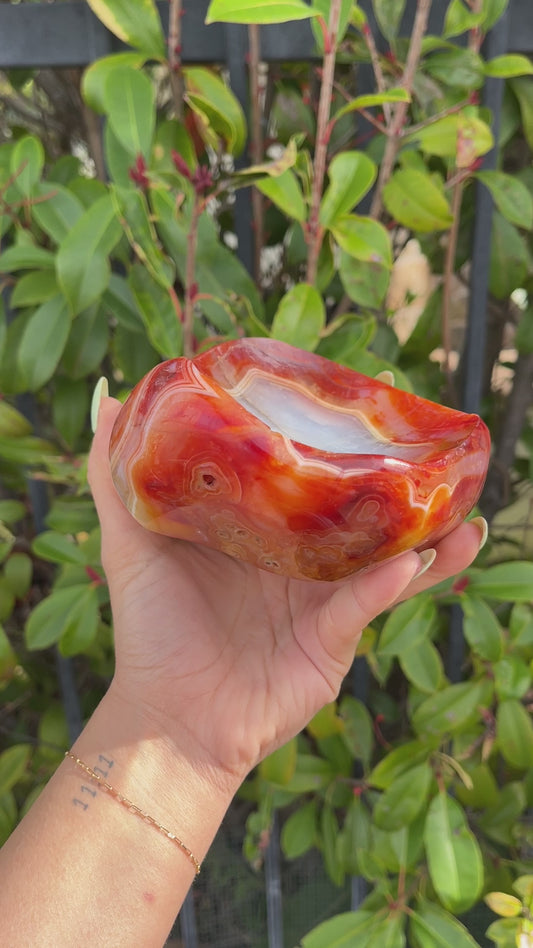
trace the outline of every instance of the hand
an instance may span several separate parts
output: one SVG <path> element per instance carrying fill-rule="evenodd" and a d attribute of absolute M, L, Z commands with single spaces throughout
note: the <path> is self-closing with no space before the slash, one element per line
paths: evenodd
<path fill-rule="evenodd" d="M 392 605 L 466 568 L 478 553 L 481 537 L 477 524 L 465 523 L 437 545 L 437 557 L 425 574 L 415 577 L 423 562 L 416 552 L 408 552 L 372 569 L 332 584 L 289 579 L 265 572 L 206 547 L 153 534 L 139 526 L 124 507 L 111 480 L 108 457 L 109 438 L 120 404 L 106 397 L 101 404 L 98 425 L 90 456 L 89 477 L 102 526 L 102 560 L 109 584 L 115 629 L 116 672 L 112 687 L 116 696 L 157 724 L 159 732 L 183 751 L 202 757 L 202 762 L 240 781 L 256 763 L 299 731 L 324 704 L 334 699 L 353 660 L 362 630 L 376 615 Z"/>

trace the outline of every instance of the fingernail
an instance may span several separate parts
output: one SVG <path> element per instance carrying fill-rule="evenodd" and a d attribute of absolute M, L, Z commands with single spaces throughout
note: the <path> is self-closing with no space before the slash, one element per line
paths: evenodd
<path fill-rule="evenodd" d="M 99 409 L 102 398 L 107 397 L 109 393 L 109 389 L 108 382 L 106 377 L 101 377 L 98 381 L 95 387 L 92 398 L 91 407 L 91 427 L 94 434 L 96 431 L 98 421 Z"/>
<path fill-rule="evenodd" d="M 414 578 L 418 578 L 428 570 L 435 560 L 437 554 L 435 549 L 431 548 L 418 553 L 418 555 L 421 561 L 420 567 L 415 574 Z"/>
<path fill-rule="evenodd" d="M 479 551 L 483 548 L 488 538 L 488 533 L 489 531 L 488 524 L 485 518 L 481 516 L 479 516 L 471 519 L 469 522 L 476 525 L 479 529 L 481 533 L 481 540 L 479 546 Z"/>
<path fill-rule="evenodd" d="M 395 380 L 393 372 L 389 370 L 383 370 L 375 376 L 375 380 L 377 380 L 394 387 L 395 383 Z"/>

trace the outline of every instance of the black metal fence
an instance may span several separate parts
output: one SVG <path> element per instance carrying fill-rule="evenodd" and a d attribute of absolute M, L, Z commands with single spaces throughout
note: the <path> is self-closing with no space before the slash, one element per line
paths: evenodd
<path fill-rule="evenodd" d="M 275 825 L 266 854 L 264 883 L 253 877 L 236 855 L 240 843 L 235 843 L 230 814 L 229 824 L 212 849 L 204 881 L 187 900 L 178 919 L 182 941 L 171 941 L 189 948 L 207 944 L 216 948 L 284 948 L 283 892 L 287 902 L 282 872 L 278 833 Z M 83 0 L 57 3 L 5 3 L 0 1 L 0 69 L 83 67 L 123 47 L 106 28 Z M 488 189 L 477 187 L 473 242 L 462 407 L 471 413 L 479 410 L 482 385 L 488 296 L 492 203 Z M 209 0 L 183 0 L 182 63 L 223 64 L 227 68 L 232 89 L 246 111 L 248 103 L 247 67 L 248 35 L 246 27 L 218 24 L 204 25 Z M 358 907 L 365 893 L 365 880 L 353 878 L 350 891 L 333 892 L 317 866 L 299 880 L 300 888 L 310 890 L 319 878 L 321 890 L 313 889 L 312 900 L 318 917 L 303 916 L 298 932 L 298 884 L 291 879 L 291 909 L 297 925 L 288 935 L 293 945 L 319 918 L 321 901 L 326 914 Z M 533 0 L 510 0 L 509 8 L 485 41 L 484 53 L 488 59 L 506 52 L 533 53 Z M 265 63 L 311 61 L 315 58 L 313 35 L 308 21 L 261 28 L 261 58 Z M 248 190 L 238 192 L 235 213 L 238 254 L 249 271 L 252 267 L 252 219 Z M 58 676 L 73 737 L 80 728 L 81 718 L 73 678 L 67 661 L 58 657 Z M 458 679 L 463 650 L 461 609 L 452 609 L 447 674 L 453 682 Z M 489 78 L 484 89 L 484 105 L 491 109 L 495 141 L 498 137 L 504 82 Z M 43 529 L 46 497 L 40 482 L 29 484 L 37 532 Z M 353 672 L 354 691 L 364 702 L 368 685 L 365 662 L 357 659 Z M 434 0 L 428 30 L 439 34 L 448 4 L 448 0 Z M 408 33 L 415 9 L 415 0 L 408 1 L 401 32 Z M 19 396 L 19 408 L 32 420 L 32 396 Z M 498 156 L 495 148 L 484 159 L 484 168 L 496 169 Z M 168 26 L 168 1 L 160 0 L 158 7 L 164 27 Z M 368 0 L 360 4 L 366 9 L 371 27 L 378 32 Z M 217 914 L 221 933 L 213 937 L 213 921 L 204 917 Z M 220 895 L 212 899 L 209 889 L 214 886 Z M 239 902 L 239 887 L 247 894 Z M 365 73 L 361 70 L 361 85 L 365 84 Z"/>

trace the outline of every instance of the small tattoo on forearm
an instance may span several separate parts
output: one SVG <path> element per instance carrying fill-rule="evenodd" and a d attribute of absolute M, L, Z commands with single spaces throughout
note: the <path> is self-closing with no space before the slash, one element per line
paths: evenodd
<path fill-rule="evenodd" d="M 105 780 L 114 764 L 113 759 L 108 758 L 101 754 L 98 754 L 98 760 L 99 764 L 103 764 L 107 769 L 104 770 L 103 767 L 96 765 L 93 772 L 99 775 Z M 81 794 L 88 795 L 94 799 L 96 798 L 98 792 L 95 787 L 85 784 L 80 785 Z M 84 812 L 89 808 L 89 803 L 86 799 L 84 800 L 77 797 L 72 799 L 73 806 L 74 805 L 82 808 Z"/>

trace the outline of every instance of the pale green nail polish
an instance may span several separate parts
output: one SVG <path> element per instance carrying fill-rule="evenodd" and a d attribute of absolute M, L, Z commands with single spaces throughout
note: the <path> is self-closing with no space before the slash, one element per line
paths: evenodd
<path fill-rule="evenodd" d="M 395 383 L 395 380 L 393 372 L 389 370 L 383 370 L 375 376 L 375 379 L 391 386 L 394 387 Z"/>
<path fill-rule="evenodd" d="M 93 394 L 91 405 L 91 427 L 94 434 L 97 428 L 99 409 L 102 398 L 107 397 L 109 393 L 109 389 L 108 382 L 106 377 L 101 377 L 96 384 Z"/>
<path fill-rule="evenodd" d="M 418 554 L 421 561 L 421 565 L 419 569 L 415 574 L 414 578 L 418 578 L 424 573 L 428 570 L 435 560 L 437 554 L 435 549 L 431 548 L 418 553 Z"/>
<path fill-rule="evenodd" d="M 488 537 L 488 524 L 484 517 L 478 516 L 469 521 L 477 526 L 481 533 L 481 539 L 479 547 L 479 551 L 483 548 L 487 541 Z"/>

